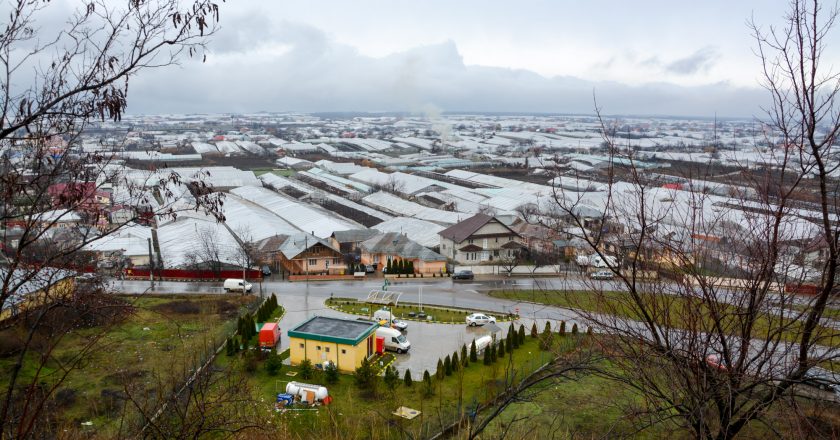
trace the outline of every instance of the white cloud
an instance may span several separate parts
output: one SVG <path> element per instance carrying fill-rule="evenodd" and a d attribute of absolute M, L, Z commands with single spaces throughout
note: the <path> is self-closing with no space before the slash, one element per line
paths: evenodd
<path fill-rule="evenodd" d="M 615 82 L 593 82 L 570 76 L 545 77 L 530 70 L 466 65 L 454 41 L 417 47 L 382 57 L 365 56 L 353 47 L 338 42 L 321 30 L 302 23 L 258 21 L 250 28 L 234 16 L 211 44 L 213 51 L 207 64 L 187 60 L 181 68 L 168 68 L 145 72 L 132 80 L 129 96 L 129 111 L 133 113 L 258 111 L 418 111 L 430 107 L 451 111 L 487 111 L 589 113 L 593 110 L 593 91 L 606 113 L 629 114 L 720 115 L 745 116 L 757 114 L 765 93 L 757 88 L 738 88 L 723 82 L 690 87 L 654 82 L 631 86 Z M 664 63 L 655 58 L 658 70 L 671 70 L 681 74 L 708 69 L 715 57 L 714 49 L 702 49 L 688 57 Z M 602 68 L 610 68 L 609 61 Z"/>

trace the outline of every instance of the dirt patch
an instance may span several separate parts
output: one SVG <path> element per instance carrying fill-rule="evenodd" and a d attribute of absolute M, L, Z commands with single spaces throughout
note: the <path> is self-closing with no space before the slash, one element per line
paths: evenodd
<path fill-rule="evenodd" d="M 192 315 L 201 313 L 201 305 L 199 301 L 181 300 L 175 300 L 153 306 L 152 309 L 158 312 L 165 314 Z"/>

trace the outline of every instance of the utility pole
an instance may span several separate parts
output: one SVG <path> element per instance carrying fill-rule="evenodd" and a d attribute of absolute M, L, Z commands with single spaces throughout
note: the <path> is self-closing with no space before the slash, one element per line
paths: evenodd
<path fill-rule="evenodd" d="M 152 251 L 152 247 L 151 238 L 147 238 L 149 258 L 150 278 L 151 288 L 153 291 L 155 286 L 154 281 L 154 277 L 153 273 L 154 267 L 154 261 Z"/>
<path fill-rule="evenodd" d="M 306 267 L 306 283 L 308 283 L 309 279 L 309 259 L 307 254 L 305 263 Z M 305 236 L 305 247 L 304 251 L 305 255 L 308 250 L 308 236 Z"/>

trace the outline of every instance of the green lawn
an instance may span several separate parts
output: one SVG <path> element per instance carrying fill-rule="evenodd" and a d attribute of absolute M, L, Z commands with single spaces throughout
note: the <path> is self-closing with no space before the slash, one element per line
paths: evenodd
<path fill-rule="evenodd" d="M 518 301 L 525 301 L 616 316 L 641 321 L 643 318 L 628 292 L 614 291 L 594 292 L 590 291 L 528 290 L 495 290 L 488 293 L 492 297 Z M 655 312 L 654 319 L 661 324 L 674 328 L 687 328 L 684 318 L 697 316 L 697 310 L 701 311 L 700 315 L 705 322 L 698 323 L 700 330 L 707 331 L 712 328 L 713 316 L 709 304 L 698 298 L 693 300 L 685 297 L 670 295 L 656 295 L 651 293 L 642 295 L 647 309 Z M 737 334 L 740 322 L 736 308 L 727 304 L 719 303 L 722 320 L 728 334 Z M 752 335 L 757 338 L 767 335 L 770 329 L 781 328 L 776 315 L 765 315 L 757 318 Z M 840 332 L 829 328 L 819 326 L 820 344 L 836 346 L 840 344 Z M 794 341 L 799 333 L 800 322 L 784 319 L 784 324 L 787 328 L 782 334 L 782 339 Z"/>
<path fill-rule="evenodd" d="M 107 436 L 114 434 L 122 405 L 120 397 L 126 386 L 136 386 L 154 389 L 162 384 L 168 384 L 181 381 L 189 369 L 224 341 L 225 334 L 235 328 L 234 318 L 247 301 L 252 301 L 253 297 L 225 297 L 211 296 L 125 297 L 126 304 L 133 312 L 109 329 L 101 327 L 81 328 L 66 333 L 48 359 L 43 370 L 37 373 L 38 358 L 35 352 L 28 352 L 21 374 L 22 383 L 29 383 L 37 376 L 37 382 L 49 385 L 59 383 L 63 368 L 88 342 L 96 340 L 93 350 L 86 354 L 78 368 L 70 370 L 65 380 L 59 384 L 53 397 L 58 399 L 53 414 L 58 420 L 75 424 L 84 421 L 91 421 L 97 433 Z M 0 357 L 0 384 L 6 384 L 15 356 Z"/>
<path fill-rule="evenodd" d="M 402 302 L 393 308 L 392 313 L 397 318 L 406 320 L 425 321 L 431 321 L 441 323 L 445 323 L 464 324 L 467 315 L 476 312 L 482 312 L 495 317 L 498 322 L 510 321 L 512 317 L 507 315 L 502 312 L 498 312 L 483 310 L 467 310 L 423 305 L 422 311 L 433 318 L 428 320 L 422 320 L 418 318 L 409 317 L 409 313 L 413 312 L 417 313 L 421 311 L 419 304 Z M 352 298 L 336 298 L 328 298 L 325 304 L 329 307 L 342 312 L 352 314 L 371 317 L 375 311 L 383 307 L 365 303 Z"/>

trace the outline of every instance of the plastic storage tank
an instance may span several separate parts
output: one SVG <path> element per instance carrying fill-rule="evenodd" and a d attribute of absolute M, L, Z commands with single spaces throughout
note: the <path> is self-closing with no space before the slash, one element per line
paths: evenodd
<path fill-rule="evenodd" d="M 300 396 L 304 400 L 306 400 L 307 394 L 312 394 L 316 400 L 323 400 L 328 397 L 328 391 L 326 387 L 298 382 L 291 381 L 286 385 L 286 394 L 296 395 Z"/>

